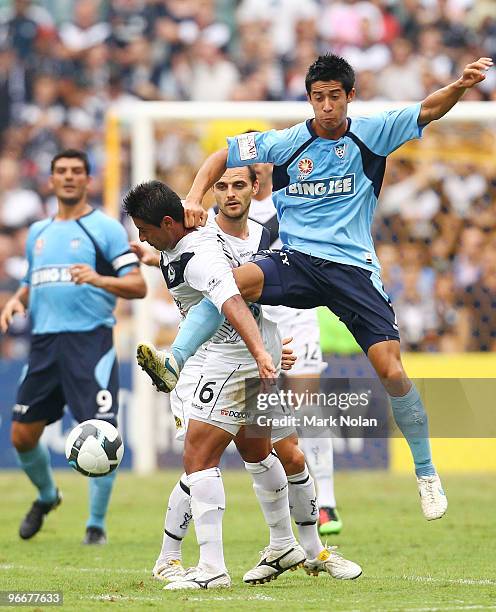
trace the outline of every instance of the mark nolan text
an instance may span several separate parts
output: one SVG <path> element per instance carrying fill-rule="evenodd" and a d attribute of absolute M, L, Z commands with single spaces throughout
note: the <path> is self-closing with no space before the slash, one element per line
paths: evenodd
<path fill-rule="evenodd" d="M 340 427 L 344 426 L 351 427 L 379 427 L 378 419 L 374 418 L 366 418 L 361 416 L 353 417 L 350 415 L 342 414 L 337 416 L 322 417 L 318 417 L 314 415 L 292 416 L 271 417 L 267 415 L 258 415 L 255 422 L 260 426 L 285 427 Z"/>

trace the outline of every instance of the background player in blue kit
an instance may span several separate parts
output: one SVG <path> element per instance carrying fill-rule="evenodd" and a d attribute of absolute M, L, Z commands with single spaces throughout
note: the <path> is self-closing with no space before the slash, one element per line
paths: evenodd
<path fill-rule="evenodd" d="M 379 264 L 371 235 L 371 225 L 385 170 L 387 156 L 408 140 L 420 137 L 424 126 L 445 115 L 468 89 L 486 78 L 484 73 L 494 64 L 490 58 L 482 58 L 466 66 L 458 80 L 430 95 L 419 104 L 369 117 L 347 118 L 347 107 L 354 97 L 354 70 L 344 59 L 334 55 L 320 56 L 310 67 L 306 77 L 307 96 L 315 114 L 314 118 L 284 130 L 247 134 L 228 139 L 228 148 L 216 152 L 204 162 L 185 201 L 185 223 L 192 226 L 206 222 L 206 214 L 201 205 L 202 197 L 228 167 L 257 163 L 273 163 L 273 198 L 279 219 L 282 250 L 263 254 L 253 263 L 248 263 L 233 272 L 244 299 L 265 304 L 282 305 L 299 308 L 312 308 L 319 305 L 326 305 L 346 324 L 369 359 L 389 394 L 395 420 L 408 442 L 413 456 L 424 516 L 429 520 L 440 518 L 446 512 L 447 500 L 432 461 L 428 436 L 427 416 L 418 392 L 405 373 L 400 356 L 399 334 L 393 309 L 381 281 Z M 172 348 L 173 355 L 181 362 L 205 340 L 202 333 L 206 327 L 185 323 Z M 205 300 L 195 313 L 198 321 L 201 307 L 210 326 L 218 312 Z"/>
<path fill-rule="evenodd" d="M 30 228 L 26 246 L 28 270 L 18 290 L 5 306 L 0 316 L 1 332 L 6 332 L 15 314 L 24 314 L 28 309 L 32 327 L 32 338 L 28 364 L 21 380 L 14 409 L 11 436 L 21 466 L 38 491 L 38 497 L 21 523 L 19 534 L 24 540 L 33 537 L 41 528 L 45 515 L 60 504 L 62 497 L 54 483 L 48 449 L 40 440 L 45 426 L 62 418 L 66 402 L 77 422 L 95 418 L 105 420 L 115 425 L 118 408 L 118 367 L 111 331 L 115 323 L 113 312 L 118 297 L 130 299 L 146 296 L 146 286 L 138 267 L 138 259 L 130 248 L 125 230 L 119 222 L 92 208 L 87 199 L 87 191 L 91 178 L 87 154 L 76 150 L 65 150 L 52 159 L 50 183 L 59 205 L 56 216 L 34 223 Z M 107 476 L 90 479 L 90 514 L 86 527 L 85 544 L 104 544 L 106 540 L 104 521 L 115 476 L 115 471 Z"/>

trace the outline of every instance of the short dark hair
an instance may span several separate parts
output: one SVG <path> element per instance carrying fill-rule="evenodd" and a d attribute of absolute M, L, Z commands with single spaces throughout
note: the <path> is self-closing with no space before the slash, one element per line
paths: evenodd
<path fill-rule="evenodd" d="M 176 221 L 183 222 L 184 218 L 184 211 L 180 198 L 172 189 L 162 182 L 157 180 L 153 180 L 139 184 L 130 190 L 124 198 L 123 203 L 124 210 L 129 216 L 138 218 L 152 225 L 159 227 L 164 216 L 169 216 Z"/>
<path fill-rule="evenodd" d="M 252 165 L 249 165 L 248 167 L 249 173 L 249 175 L 252 185 L 257 179 L 258 178 L 254 168 Z"/>
<path fill-rule="evenodd" d="M 53 174 L 55 167 L 57 161 L 62 158 L 67 158 L 78 159 L 82 161 L 87 175 L 90 175 L 90 165 L 87 154 L 83 151 L 75 149 L 67 149 L 56 154 L 51 161 L 51 173 Z"/>
<path fill-rule="evenodd" d="M 349 94 L 355 83 L 355 73 L 351 65 L 342 57 L 332 54 L 326 54 L 318 57 L 316 61 L 309 67 L 305 79 L 306 92 L 310 95 L 312 84 L 318 81 L 336 81 L 341 83 L 346 93 Z"/>

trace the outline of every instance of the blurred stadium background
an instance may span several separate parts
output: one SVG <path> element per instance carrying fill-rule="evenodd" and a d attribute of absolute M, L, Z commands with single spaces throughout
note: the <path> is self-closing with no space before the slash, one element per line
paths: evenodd
<path fill-rule="evenodd" d="M 138 101 L 219 103 L 305 100 L 304 73 L 317 54 L 330 50 L 344 55 L 357 69 L 357 101 L 383 103 L 421 100 L 425 95 L 457 78 L 465 64 L 481 56 L 496 57 L 496 13 L 493 0 L 73 0 L 0 0 L 0 307 L 16 288 L 25 269 L 24 244 L 28 224 L 55 211 L 47 185 L 50 158 L 61 148 L 74 147 L 88 151 L 93 171 L 91 202 L 119 215 L 119 200 L 133 182 L 132 121 L 117 121 L 118 113 Z M 402 148 L 390 159 L 378 209 L 374 232 L 385 284 L 399 318 L 407 366 L 413 377 L 494 377 L 496 340 L 496 120 L 481 111 L 470 121 L 454 124 L 446 121 L 427 129 L 425 139 Z M 204 156 L 223 145 L 226 135 L 283 124 L 248 117 L 244 120 L 186 121 L 158 121 L 152 126 L 155 146 L 154 173 L 184 197 Z M 144 420 L 154 425 L 146 432 L 159 466 L 179 465 L 180 455 L 163 396 L 145 407 L 131 390 L 136 316 L 124 301 L 117 312 L 116 340 L 122 368 L 121 422 L 128 444 L 124 465 L 130 467 Z M 28 351 L 29 326 L 19 320 L 10 333 L 0 338 L 0 467 L 16 466 L 8 435 L 16 382 Z M 337 469 L 360 468 L 410 470 L 410 461 L 402 440 L 387 442 L 341 439 L 335 445 Z M 366 376 L 370 371 L 364 358 L 340 323 L 323 311 L 321 317 L 323 351 L 330 366 L 324 376 Z M 496 470 L 494 441 L 467 440 L 464 447 L 447 440 L 435 440 L 438 469 Z M 165 346 L 175 335 L 179 316 L 162 283 L 154 277 L 147 315 L 155 341 Z M 493 68 L 484 82 L 465 96 L 465 101 L 496 103 L 496 72 Z M 45 434 L 58 466 L 66 464 L 61 453 L 69 421 L 50 427 Z"/>

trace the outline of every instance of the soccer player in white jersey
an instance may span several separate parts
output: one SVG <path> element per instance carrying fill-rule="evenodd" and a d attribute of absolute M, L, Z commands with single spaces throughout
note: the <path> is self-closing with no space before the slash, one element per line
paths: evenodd
<path fill-rule="evenodd" d="M 246 346 L 232 332 L 232 328 L 225 324 L 219 331 L 213 343 L 200 349 L 185 365 L 180 382 L 171 396 L 171 405 L 178 428 L 178 437 L 182 439 L 191 414 L 194 420 L 200 407 L 202 416 L 209 411 L 214 416 L 211 422 L 235 432 L 229 422 L 243 423 L 244 398 L 240 400 L 239 385 L 244 379 L 256 376 L 257 372 Z M 274 445 L 287 473 L 289 484 L 289 500 L 307 558 L 305 568 L 308 573 L 326 572 L 336 578 L 347 579 L 359 577 L 362 569 L 355 563 L 345 560 L 336 552 L 323 546 L 318 538 L 316 524 L 315 488 L 306 468 L 303 455 L 298 448 L 294 428 L 286 427 L 273 431 Z M 268 246 L 268 232 L 261 225 L 247 219 L 251 197 L 258 187 L 255 172 L 250 168 L 231 169 L 215 184 L 214 191 L 220 211 L 216 221 L 212 221 L 216 234 L 221 235 L 239 263 L 248 260 L 259 248 Z M 248 471 L 252 474 L 256 493 L 271 530 L 271 544 L 265 549 L 259 564 L 243 576 L 246 583 L 264 582 L 276 577 L 290 566 L 287 561 L 295 554 L 293 544 L 281 550 L 277 545 L 277 521 L 274 515 L 286 489 L 273 479 L 268 468 L 279 463 L 274 455 L 267 456 L 264 461 L 252 461 L 254 440 L 244 436 L 242 431 L 235 439 Z M 170 496 L 165 523 L 162 549 L 154 568 L 154 576 L 160 579 L 174 581 L 169 588 L 198 588 L 199 579 L 181 568 L 181 541 L 185 534 L 191 517 L 189 488 L 184 474 Z M 280 341 L 274 324 L 267 324 L 266 340 L 280 347 Z M 177 283 L 163 267 L 164 274 L 171 292 L 176 295 Z M 155 351 L 148 345 L 141 345 L 141 349 Z M 218 423 L 217 418 L 223 419 L 225 424 Z"/>
<path fill-rule="evenodd" d="M 447 499 L 434 465 L 430 448 L 427 413 L 417 389 L 405 372 L 401 359 L 398 327 L 391 303 L 382 285 L 379 262 L 374 248 L 371 227 L 385 171 L 387 156 L 407 141 L 420 137 L 428 124 L 443 117 L 460 99 L 467 90 L 486 78 L 485 72 L 493 66 L 493 59 L 484 57 L 466 65 L 461 76 L 457 80 L 427 96 L 423 101 L 408 107 L 367 117 L 348 118 L 346 110 L 355 97 L 355 76 L 353 68 L 341 57 L 328 54 L 319 57 L 309 68 L 305 81 L 308 99 L 314 111 L 314 117 L 287 129 L 242 135 L 228 139 L 228 147 L 212 154 L 200 168 L 184 203 L 185 224 L 192 227 L 205 223 L 206 213 L 201 204 L 204 195 L 228 167 L 260 163 L 273 163 L 274 202 L 277 208 L 283 249 L 266 255 L 233 271 L 242 296 L 247 300 L 267 304 L 306 308 L 326 306 L 345 323 L 367 356 L 388 394 L 394 418 L 409 445 L 414 463 L 422 511 L 427 520 L 440 519 L 447 510 Z M 198 322 L 186 319 L 179 336 L 195 338 L 183 353 L 183 358 L 195 353 L 198 344 L 206 341 L 204 320 L 213 325 L 210 312 L 217 316 L 208 300 L 203 300 L 196 311 Z"/>
<path fill-rule="evenodd" d="M 124 207 L 139 231 L 139 237 L 161 252 L 160 266 L 169 289 L 181 312 L 185 314 L 207 295 L 228 318 L 215 334 L 202 364 L 191 405 L 185 438 L 184 459 L 186 482 L 191 498 L 191 511 L 200 550 L 199 562 L 194 571 L 166 587 L 170 589 L 189 589 L 229 587 L 231 582 L 224 560 L 222 537 L 222 519 L 225 507 L 225 497 L 219 464 L 222 453 L 246 422 L 246 413 L 240 409 L 238 398 L 245 395 L 245 377 L 257 377 L 259 369 L 267 369 L 273 363 L 279 364 L 281 353 L 281 340 L 275 323 L 264 319 L 261 308 L 254 304 L 251 311 L 240 297 L 230 267 L 239 265 L 238 254 L 215 224 L 196 230 L 184 229 L 182 205 L 178 195 L 158 180 L 136 186 L 125 196 Z M 270 544 L 267 550 L 264 574 L 257 573 L 256 580 L 277 576 L 284 571 L 301 565 L 307 556 L 294 537 L 291 526 L 286 475 L 278 458 L 271 453 L 270 440 L 261 437 L 252 439 L 244 457 L 254 482 L 254 488 L 270 529 Z M 259 225 L 260 230 L 247 252 L 247 257 L 258 249 L 263 228 Z M 258 356 L 267 353 L 262 359 L 268 366 L 260 368 L 252 353 Z M 137 351 L 146 351 L 147 345 L 142 345 Z M 245 575 L 245 581 L 252 581 L 249 575 Z M 240 335 L 245 343 L 240 345 Z M 251 344 L 250 353 L 245 349 Z"/>
<path fill-rule="evenodd" d="M 264 311 L 277 322 L 282 338 L 293 336 L 292 347 L 297 360 L 291 371 L 285 372 L 286 386 L 296 393 L 318 393 L 320 389 L 320 376 L 326 366 L 323 360 L 320 345 L 320 333 L 316 309 L 296 309 L 283 306 L 264 306 Z M 340 534 L 342 527 L 342 520 L 336 508 L 336 501 L 334 487 L 334 470 L 332 438 L 327 437 L 300 437 L 299 443 L 304 453 L 308 466 L 316 484 L 319 515 L 319 534 L 324 535 Z M 250 218 L 262 223 L 270 233 L 270 249 L 279 249 L 283 246 L 279 236 L 279 224 L 277 218 L 277 212 L 272 199 L 272 164 L 253 164 L 259 183 L 259 189 L 252 199 L 250 210 Z"/>

